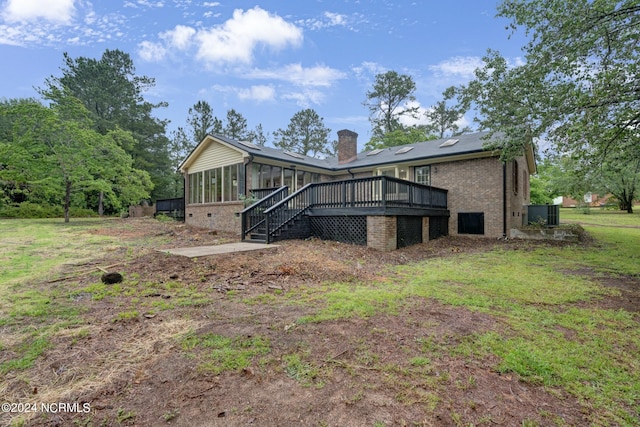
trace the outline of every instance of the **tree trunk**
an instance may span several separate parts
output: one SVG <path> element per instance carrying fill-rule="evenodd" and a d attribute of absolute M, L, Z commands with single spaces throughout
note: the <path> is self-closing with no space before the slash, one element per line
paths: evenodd
<path fill-rule="evenodd" d="M 103 205 L 103 201 L 104 195 L 103 191 L 100 191 L 99 195 L 98 212 L 99 216 L 103 216 L 104 210 Z"/>
<path fill-rule="evenodd" d="M 65 223 L 69 223 L 69 219 L 70 201 L 72 184 L 70 180 L 67 180 L 66 183 L 65 193 L 64 212 L 64 221 Z"/>

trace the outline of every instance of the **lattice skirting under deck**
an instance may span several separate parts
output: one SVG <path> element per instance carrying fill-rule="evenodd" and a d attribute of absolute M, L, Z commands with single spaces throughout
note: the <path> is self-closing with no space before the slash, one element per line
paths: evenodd
<path fill-rule="evenodd" d="M 367 245 L 367 223 L 366 216 L 323 216 L 321 217 L 311 217 L 311 225 L 312 235 L 325 240 L 333 240 L 352 244 Z"/>

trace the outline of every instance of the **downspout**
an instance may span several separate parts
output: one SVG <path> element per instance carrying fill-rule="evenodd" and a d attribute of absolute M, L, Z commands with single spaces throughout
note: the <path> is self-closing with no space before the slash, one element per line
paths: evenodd
<path fill-rule="evenodd" d="M 506 162 L 503 162 L 503 238 L 507 238 L 507 167 Z"/>
<path fill-rule="evenodd" d="M 347 172 L 351 175 L 351 179 L 354 179 L 355 175 L 351 170 L 352 169 L 347 169 Z"/>
<path fill-rule="evenodd" d="M 249 185 L 249 180 L 247 179 L 248 175 L 248 169 L 253 163 L 254 158 L 253 154 L 249 153 L 248 159 L 249 158 L 248 162 L 244 165 L 245 169 L 245 186 L 244 190 L 245 192 L 245 196 L 249 197 L 249 193 L 248 189 Z"/>

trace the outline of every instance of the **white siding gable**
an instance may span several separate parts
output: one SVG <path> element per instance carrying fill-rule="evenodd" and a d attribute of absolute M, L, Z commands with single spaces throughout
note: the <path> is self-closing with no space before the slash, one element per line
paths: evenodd
<path fill-rule="evenodd" d="M 224 145 L 213 140 L 200 154 L 193 162 L 189 168 L 189 173 L 193 173 L 207 170 L 215 168 L 244 162 L 242 152 Z"/>

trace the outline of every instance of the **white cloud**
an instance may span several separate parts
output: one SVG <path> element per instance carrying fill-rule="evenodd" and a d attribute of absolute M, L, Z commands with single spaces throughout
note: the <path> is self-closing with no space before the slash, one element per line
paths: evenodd
<path fill-rule="evenodd" d="M 259 102 L 269 101 L 275 99 L 275 90 L 272 86 L 264 85 L 255 85 L 248 88 L 243 88 L 238 90 L 238 98 L 242 100 L 251 100 Z"/>
<path fill-rule="evenodd" d="M 133 8 L 137 9 L 137 8 L 141 7 L 152 8 L 160 8 L 164 7 L 164 5 L 163 1 L 151 2 L 153 1 L 143 0 L 138 0 L 134 2 L 132 1 L 125 1 L 124 3 L 124 7 Z"/>
<path fill-rule="evenodd" d="M 148 41 L 144 41 L 138 44 L 139 49 L 138 53 L 143 60 L 150 62 L 157 62 L 161 60 L 166 56 L 167 52 L 166 48 L 162 44 L 158 43 L 153 43 Z"/>
<path fill-rule="evenodd" d="M 298 21 L 299 24 L 311 30 L 318 30 L 330 27 L 341 26 L 346 27 L 347 25 L 348 19 L 346 15 L 330 12 L 326 11 L 321 18 L 317 18 L 302 20 Z"/>
<path fill-rule="evenodd" d="M 222 24 L 208 29 L 198 29 L 188 26 L 178 25 L 173 29 L 159 34 L 160 41 L 156 42 L 146 41 L 139 44 L 142 59 L 151 58 L 160 59 L 165 56 L 151 55 L 151 51 L 159 52 L 163 47 L 166 53 L 173 49 L 184 51 L 193 46 L 197 48 L 197 58 L 206 62 L 211 65 L 229 63 L 252 64 L 254 52 L 260 45 L 277 50 L 290 46 L 297 46 L 301 44 L 303 36 L 300 29 L 277 15 L 273 15 L 256 6 L 252 9 L 245 11 L 238 9 L 234 11 L 233 17 Z M 218 5 L 210 2 L 209 6 Z"/>
<path fill-rule="evenodd" d="M 398 112 L 402 111 L 409 108 L 417 108 L 418 110 L 416 114 L 417 117 L 415 118 L 407 116 L 400 116 L 400 121 L 403 125 L 408 126 L 424 125 L 428 124 L 425 115 L 428 109 L 424 107 L 417 101 L 411 101 L 402 106 L 398 108 Z"/>
<path fill-rule="evenodd" d="M 344 25 L 346 25 L 346 17 L 345 15 L 329 12 L 325 12 L 324 15 L 328 20 L 331 26 Z"/>
<path fill-rule="evenodd" d="M 346 77 L 344 73 L 338 70 L 325 66 L 317 66 L 309 68 L 304 68 L 300 63 L 295 64 L 290 64 L 281 68 L 273 69 L 253 70 L 246 73 L 247 77 L 251 78 L 270 79 L 286 81 L 298 86 L 309 87 L 327 87 L 332 86 L 335 81 Z"/>
<path fill-rule="evenodd" d="M 297 105 L 303 108 L 309 108 L 312 104 L 318 105 L 322 103 L 324 99 L 324 94 L 318 90 L 307 89 L 301 92 L 293 92 L 283 95 L 283 99 L 291 100 L 295 101 Z"/>
<path fill-rule="evenodd" d="M 124 36 L 128 21 L 127 17 L 117 12 L 98 14 L 94 11 L 92 2 L 83 0 L 53 0 L 33 1 L 10 0 L 4 3 L 0 0 L 0 21 L 5 20 L 4 25 L 0 23 L 0 44 L 6 44 L 20 46 L 52 46 L 58 49 L 63 45 L 81 46 L 108 41 L 118 40 Z M 29 7 L 36 3 L 43 7 L 41 11 L 30 11 Z M 14 4 L 18 4 L 18 8 L 12 8 Z"/>
<path fill-rule="evenodd" d="M 138 44 L 138 53 L 143 60 L 150 62 L 157 62 L 163 60 L 172 49 L 176 49 L 180 51 L 188 50 L 192 46 L 194 37 L 196 33 L 195 29 L 191 27 L 181 25 L 177 25 L 173 30 L 169 30 L 158 35 L 162 42 L 156 42 L 144 41 Z"/>
<path fill-rule="evenodd" d="M 271 14 L 257 6 L 246 11 L 239 9 L 235 10 L 232 18 L 220 26 L 205 30 L 198 31 L 195 37 L 199 45 L 197 57 L 209 63 L 241 63 L 248 64 L 252 63 L 254 51 L 258 45 L 262 45 L 277 50 L 290 46 L 298 46 L 302 43 L 303 35 L 301 30 L 293 24 L 286 22 L 283 18 Z"/>
<path fill-rule="evenodd" d="M 19 30 L 9 26 L 4 25 L 0 25 L 0 44 L 19 46 L 21 43 L 17 41 L 19 38 L 20 34 Z"/>
<path fill-rule="evenodd" d="M 59 24 L 70 24 L 72 20 L 75 10 L 74 6 L 75 0 L 8 0 L 4 6 L 1 15 L 6 21 L 11 23 L 20 22 L 31 22 L 41 19 Z"/>
<path fill-rule="evenodd" d="M 475 69 L 481 67 L 483 64 L 482 58 L 476 56 L 466 57 L 457 56 L 457 57 L 450 58 L 435 65 L 429 67 L 429 69 L 438 75 L 445 76 L 452 76 L 461 77 L 465 79 L 473 79 Z"/>
<path fill-rule="evenodd" d="M 163 1 L 159 1 L 153 2 L 146 0 L 138 0 L 138 4 L 142 6 L 151 8 L 153 7 L 160 8 L 164 7 L 164 5 Z"/>
<path fill-rule="evenodd" d="M 514 67 L 518 67 L 522 66 L 526 64 L 526 60 L 521 57 L 516 57 L 512 60 L 509 60 L 508 62 L 510 66 Z"/>
<path fill-rule="evenodd" d="M 352 67 L 352 71 L 353 71 L 357 78 L 364 79 L 368 80 L 371 77 L 376 75 L 387 71 L 387 69 L 381 65 L 375 62 L 365 61 L 360 66 L 356 66 Z"/>
<path fill-rule="evenodd" d="M 160 34 L 160 38 L 166 41 L 170 47 L 174 47 L 180 50 L 185 50 L 189 48 L 192 43 L 193 36 L 196 34 L 196 30 L 190 27 L 181 25 L 177 25 L 173 30 L 170 30 Z"/>

